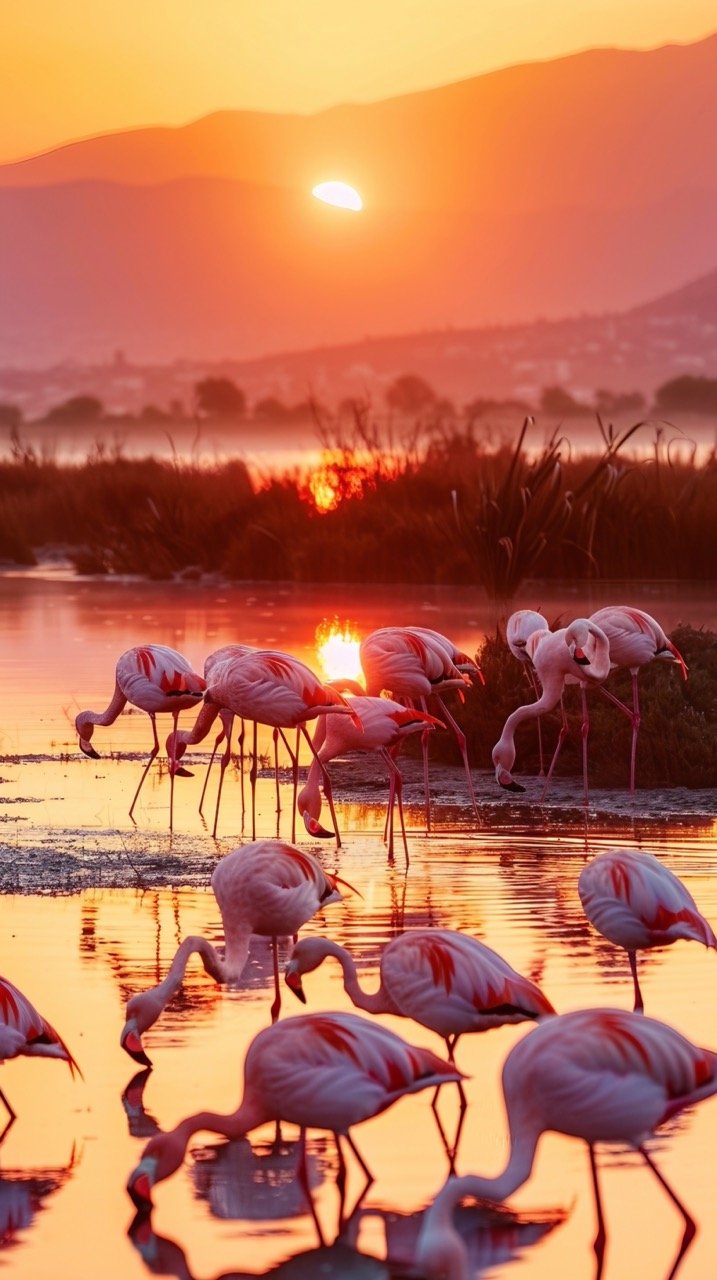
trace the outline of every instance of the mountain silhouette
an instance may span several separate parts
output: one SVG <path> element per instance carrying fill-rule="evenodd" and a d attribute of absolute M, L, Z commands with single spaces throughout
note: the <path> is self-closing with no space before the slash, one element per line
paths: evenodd
<path fill-rule="evenodd" d="M 717 186 L 717 35 L 694 44 L 640 52 L 604 49 L 507 69 L 442 87 L 366 105 L 342 106 L 308 116 L 224 111 L 179 128 L 138 129 L 80 141 L 0 168 L 0 287 L 7 304 L 0 319 L 0 364 L 42 364 L 58 359 L 97 359 L 122 346 L 136 359 L 167 360 L 177 356 L 249 358 L 281 350 L 447 326 L 469 327 L 630 308 L 713 269 Z M 313 183 L 332 176 L 351 182 L 363 195 L 366 210 L 357 215 L 322 206 L 309 195 Z"/>

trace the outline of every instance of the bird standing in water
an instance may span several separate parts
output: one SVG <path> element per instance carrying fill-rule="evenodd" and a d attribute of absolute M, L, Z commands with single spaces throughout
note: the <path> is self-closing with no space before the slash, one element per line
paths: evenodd
<path fill-rule="evenodd" d="M 680 1253 L 684 1253 L 696 1231 L 695 1223 L 652 1159 L 644 1143 L 656 1128 L 673 1116 L 717 1092 L 717 1053 L 697 1046 L 663 1022 L 631 1012 L 608 1009 L 586 1009 L 548 1019 L 521 1039 L 508 1054 L 503 1068 L 502 1083 L 510 1134 L 510 1152 L 505 1170 L 496 1177 L 468 1176 L 448 1180 L 425 1215 L 416 1255 L 417 1272 L 428 1280 L 470 1280 L 465 1246 L 452 1225 L 452 1210 L 465 1195 L 500 1203 L 530 1178 L 540 1135 L 548 1130 L 584 1139 L 589 1148 L 598 1227 L 594 1245 L 600 1272 L 606 1243 L 606 1230 L 598 1182 L 595 1145 L 598 1141 L 624 1142 L 638 1150 L 684 1219 L 685 1226 Z"/>
<path fill-rule="evenodd" d="M 244 1093 L 239 1107 L 231 1114 L 200 1112 L 180 1122 L 171 1132 L 151 1138 L 128 1182 L 128 1193 L 139 1208 L 150 1206 L 154 1185 L 170 1176 L 181 1165 L 190 1137 L 203 1129 L 236 1139 L 268 1121 L 284 1121 L 300 1126 L 302 1136 L 299 1175 L 320 1235 L 321 1230 L 311 1196 L 306 1166 L 305 1129 L 316 1128 L 335 1133 L 340 1160 L 339 1181 L 342 1209 L 345 1183 L 345 1163 L 339 1138 L 345 1137 L 368 1181 L 374 1180 L 349 1131 L 356 1125 L 381 1113 L 402 1097 L 461 1077 L 456 1068 L 425 1049 L 413 1046 L 378 1024 L 349 1013 L 325 1013 L 284 1019 L 261 1031 L 250 1044 L 244 1063 Z"/>
<path fill-rule="evenodd" d="M 717 939 L 711 925 L 700 913 L 693 899 L 680 879 L 650 853 L 623 849 L 604 852 L 594 857 L 581 871 L 578 881 L 578 891 L 585 914 L 596 929 L 605 937 L 627 951 L 634 985 L 635 1011 L 642 1012 L 644 1005 L 638 981 L 636 950 L 668 945 L 680 939 L 694 940 L 717 950 Z"/>
<path fill-rule="evenodd" d="M 172 715 L 176 732 L 179 713 L 197 706 L 202 700 L 206 686 L 204 678 L 193 671 L 187 659 L 175 650 L 163 645 L 150 644 L 133 647 L 122 654 L 117 662 L 114 695 L 104 712 L 80 711 L 75 720 L 81 750 L 92 759 L 100 758 L 91 741 L 95 726 L 108 726 L 114 723 L 128 702 L 147 713 L 152 723 L 153 745 L 128 812 L 131 819 L 140 792 L 150 767 L 159 750 L 156 722 L 157 713 L 168 713 Z M 170 754 L 170 831 L 173 827 L 173 790 L 175 773 L 181 772 Z"/>
<path fill-rule="evenodd" d="M 278 936 L 293 936 L 322 907 L 341 900 L 338 879 L 325 872 L 313 856 L 279 840 L 267 839 L 240 847 L 222 858 L 214 870 L 211 883 L 222 918 L 225 943 L 222 955 L 203 937 L 189 936 L 183 940 L 164 979 L 155 987 L 131 997 L 127 1003 L 126 1022 L 121 1035 L 121 1046 L 140 1064 L 151 1065 L 142 1043 L 142 1034 L 155 1023 L 181 983 L 191 954 L 197 954 L 210 976 L 220 983 L 235 984 L 239 982 L 247 960 L 251 935 L 272 937 L 275 996 L 271 1011 L 272 1021 L 278 1017 L 281 1001 L 278 964 L 277 940 Z"/>

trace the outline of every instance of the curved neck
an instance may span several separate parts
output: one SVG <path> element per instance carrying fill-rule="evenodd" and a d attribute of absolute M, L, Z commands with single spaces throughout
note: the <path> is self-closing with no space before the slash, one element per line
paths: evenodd
<path fill-rule="evenodd" d="M 174 1137 L 186 1147 L 194 1134 L 203 1130 L 219 1134 L 230 1140 L 239 1139 L 252 1129 L 274 1118 L 249 1091 L 245 1089 L 245 1095 L 236 1111 L 226 1114 L 207 1111 L 197 1113 L 180 1121 L 173 1131 Z"/>
<path fill-rule="evenodd" d="M 344 988 L 355 1006 L 369 1012 L 397 1012 L 393 1003 L 389 998 L 384 990 L 382 981 L 376 993 L 368 993 L 361 987 L 355 962 L 349 952 L 344 948 L 328 939 L 322 941 L 325 956 L 331 956 L 338 960 L 342 968 Z"/>
<path fill-rule="evenodd" d="M 318 821 L 321 812 L 322 804 L 320 787 L 321 765 L 317 757 L 314 757 L 308 773 L 306 782 L 297 797 L 297 809 L 302 816 L 306 813 L 313 819 Z M 322 724 L 326 723 L 322 720 Z"/>
<path fill-rule="evenodd" d="M 83 726 L 108 726 L 114 723 L 126 705 L 128 700 L 117 683 L 116 683 L 112 699 L 105 711 L 101 712 L 85 711 L 77 719 Z"/>
<path fill-rule="evenodd" d="M 204 739 L 220 712 L 226 710 L 218 704 L 205 698 L 192 729 L 179 731 L 176 736 L 177 743 L 185 746 L 197 743 Z"/>
<path fill-rule="evenodd" d="M 163 1000 L 163 1004 L 168 1003 L 180 985 L 184 977 L 189 960 L 193 954 L 198 954 L 207 973 L 218 982 L 226 982 L 225 963 L 210 942 L 199 936 L 189 936 L 184 938 L 176 952 L 169 969 L 163 980 L 154 989 L 154 994 Z"/>

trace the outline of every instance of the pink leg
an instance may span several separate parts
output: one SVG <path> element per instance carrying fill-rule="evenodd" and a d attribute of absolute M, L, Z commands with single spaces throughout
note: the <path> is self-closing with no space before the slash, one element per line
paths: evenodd
<path fill-rule="evenodd" d="M 597 1217 L 597 1232 L 593 1247 L 597 1258 L 597 1265 L 596 1280 L 600 1278 L 603 1269 L 606 1240 L 606 1230 L 599 1186 L 595 1153 L 593 1144 L 589 1144 L 591 1170 Z"/>
<path fill-rule="evenodd" d="M 644 1004 L 638 980 L 636 950 L 628 950 L 628 955 L 634 986 L 634 994 L 635 1000 L 633 1012 L 644 1012 Z"/>
<path fill-rule="evenodd" d="M 272 939 L 272 946 L 273 968 L 275 988 L 275 997 L 271 1007 L 271 1020 L 273 1024 L 278 1018 L 281 1006 L 281 1001 L 280 980 L 278 958 L 278 942 L 275 935 Z"/>
<path fill-rule="evenodd" d="M 429 774 L 428 748 L 429 736 L 429 731 L 426 730 L 421 733 L 421 743 L 423 763 L 426 830 L 429 834 L 431 830 L 430 799 Z M 425 697 L 420 700 L 423 711 L 427 713 L 427 703 Z M 412 706 L 411 700 L 407 700 L 409 706 Z"/>
<path fill-rule="evenodd" d="M 203 807 L 210 773 L 218 747 L 225 738 L 224 717 L 226 713 L 220 712 L 220 719 L 222 723 L 222 727 L 215 740 L 209 762 L 207 768 L 200 798 L 198 810 L 201 815 L 203 812 Z"/>
<path fill-rule="evenodd" d="M 297 1174 L 300 1186 L 308 1202 L 316 1228 L 321 1247 L 325 1247 L 325 1241 L 311 1191 L 308 1174 L 306 1148 L 306 1131 L 302 1128 L 300 1133 L 299 1154 L 299 1160 Z"/>
<path fill-rule="evenodd" d="M 252 817 L 252 840 L 256 840 L 256 785 L 258 766 L 258 732 L 256 720 L 253 724 L 253 749 L 252 760 L 250 768 L 250 781 Z"/>
<path fill-rule="evenodd" d="M 583 770 L 584 796 L 584 803 L 587 809 L 589 801 L 588 772 L 588 748 L 589 726 L 589 713 L 588 709 L 586 688 L 585 684 L 581 684 L 582 719 L 581 724 Z"/>
<path fill-rule="evenodd" d="M 545 799 L 557 760 L 566 736 L 568 732 L 567 722 L 562 695 L 560 702 L 562 720 L 557 742 L 545 780 L 541 796 L 541 801 Z"/>
<path fill-rule="evenodd" d="M 598 686 L 605 697 L 631 720 L 632 730 L 630 765 L 630 791 L 635 792 L 635 771 L 637 740 L 640 724 L 639 702 L 637 684 L 638 669 L 631 669 L 632 677 L 633 708 L 631 709 L 603 685 Z"/>
<path fill-rule="evenodd" d="M 696 1234 L 697 1228 L 693 1219 L 657 1167 L 645 1147 L 640 1145 L 639 1150 L 645 1161 L 682 1216 L 685 1222 L 685 1228 L 679 1253 L 668 1280 L 673 1277 L 677 1269 L 677 1264 L 684 1254 Z"/>
<path fill-rule="evenodd" d="M 226 745 L 220 761 L 220 772 L 215 811 L 214 823 L 212 833 L 213 837 L 216 838 L 220 803 L 222 792 L 225 772 L 230 760 L 231 752 L 231 720 L 227 726 L 226 739 Z"/>
<path fill-rule="evenodd" d="M 537 717 L 536 723 L 538 740 L 539 760 L 539 777 L 544 777 L 545 772 L 541 717 Z M 537 701 L 541 695 L 541 689 L 534 670 L 530 664 L 525 667 L 527 677 Z"/>
<path fill-rule="evenodd" d="M 444 716 L 447 720 L 453 731 L 461 753 L 468 786 L 469 793 L 474 812 L 478 817 L 478 810 L 467 753 L 467 740 L 461 728 L 446 706 L 442 698 L 436 694 L 436 698 Z"/>
<path fill-rule="evenodd" d="M 389 805 L 391 816 L 391 841 L 389 845 L 389 859 L 393 862 L 393 819 L 394 799 L 397 803 L 407 870 L 410 863 L 402 802 L 402 776 L 400 770 L 387 749 L 383 748 L 380 753 L 383 757 L 389 772 Z"/>
<path fill-rule="evenodd" d="M 156 757 L 159 751 L 159 742 L 157 734 L 156 719 L 154 713 L 148 713 L 152 725 L 153 737 L 153 747 L 143 771 L 129 810 L 128 816 L 132 819 L 134 809 L 140 792 L 152 763 Z M 170 807 L 170 831 L 171 829 L 171 805 Z M 176 716 L 175 718 L 175 730 L 176 728 Z"/>

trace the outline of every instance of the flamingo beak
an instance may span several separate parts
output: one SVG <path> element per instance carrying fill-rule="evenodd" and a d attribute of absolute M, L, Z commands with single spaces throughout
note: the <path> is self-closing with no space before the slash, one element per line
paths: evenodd
<path fill-rule="evenodd" d="M 500 771 L 497 776 L 497 781 L 504 790 L 519 793 L 525 792 L 525 787 L 515 781 L 507 771 Z"/>
<path fill-rule="evenodd" d="M 173 767 L 170 766 L 170 771 L 172 776 L 185 777 L 193 777 L 195 774 L 180 764 L 175 763 Z"/>
<path fill-rule="evenodd" d="M 120 1042 L 121 1046 L 135 1061 L 144 1066 L 152 1066 L 152 1062 L 145 1052 L 135 1018 L 131 1018 L 127 1021 L 121 1035 Z"/>
<path fill-rule="evenodd" d="M 334 838 L 334 832 L 326 829 L 314 818 L 306 810 L 302 815 L 305 827 L 308 834 L 316 838 Z"/>
<path fill-rule="evenodd" d="M 292 962 L 290 962 L 285 974 L 285 981 L 288 987 L 302 1004 L 306 1004 L 306 997 L 302 985 L 300 972 L 296 968 L 292 968 Z"/>
<path fill-rule="evenodd" d="M 590 661 L 581 648 L 577 647 L 574 652 L 573 657 L 576 663 L 583 666 L 590 665 Z"/>
<path fill-rule="evenodd" d="M 88 740 L 80 739 L 79 744 L 80 748 L 85 755 L 92 759 L 101 759 L 100 755 Z"/>

